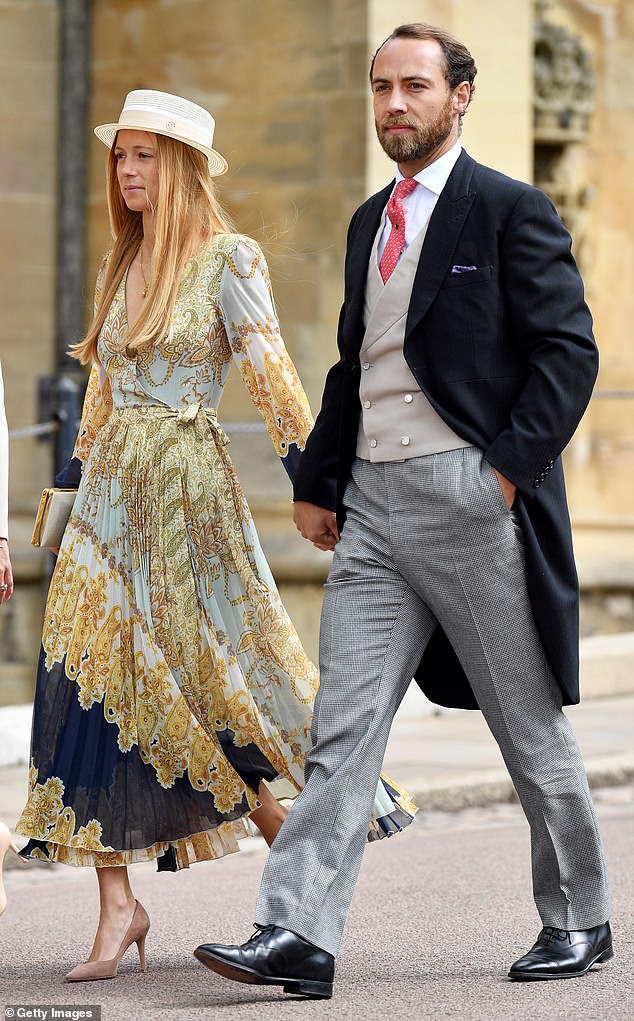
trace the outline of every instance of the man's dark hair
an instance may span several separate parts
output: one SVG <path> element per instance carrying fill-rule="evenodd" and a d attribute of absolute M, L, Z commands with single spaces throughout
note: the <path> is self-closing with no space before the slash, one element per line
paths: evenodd
<path fill-rule="evenodd" d="M 475 90 L 474 81 L 477 71 L 474 60 L 466 46 L 443 29 L 426 23 L 412 23 L 398 26 L 379 46 L 373 56 L 370 68 L 370 81 L 372 81 L 373 71 L 376 58 L 381 49 L 388 43 L 396 39 L 403 39 L 435 40 L 440 46 L 444 56 L 445 64 L 445 76 L 451 91 L 464 81 L 468 82 L 471 88 L 469 103 Z"/>

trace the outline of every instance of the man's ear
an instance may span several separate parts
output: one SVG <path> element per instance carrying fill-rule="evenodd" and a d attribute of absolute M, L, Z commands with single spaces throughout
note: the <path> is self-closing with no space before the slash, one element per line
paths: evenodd
<path fill-rule="evenodd" d="M 459 114 L 464 114 L 469 103 L 470 93 L 471 89 L 469 83 L 466 81 L 459 84 L 454 90 L 452 100 L 452 107 L 453 111 Z"/>

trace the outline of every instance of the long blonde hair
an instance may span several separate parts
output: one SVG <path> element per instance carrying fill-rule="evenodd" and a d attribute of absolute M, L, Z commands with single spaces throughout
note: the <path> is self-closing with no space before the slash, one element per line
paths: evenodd
<path fill-rule="evenodd" d="M 155 212 L 155 237 L 152 261 L 152 276 L 147 296 L 137 320 L 126 335 L 126 352 L 133 356 L 140 349 L 154 344 L 167 333 L 183 271 L 201 238 L 206 240 L 218 233 L 225 233 L 233 230 L 229 220 L 216 198 L 206 156 L 198 150 L 177 140 L 156 134 L 159 176 L 158 195 Z M 116 137 L 107 160 L 107 199 L 111 231 L 114 241 L 106 266 L 100 294 L 92 323 L 83 339 L 70 347 L 69 354 L 84 364 L 97 359 L 97 341 L 108 311 L 123 277 L 136 254 L 143 239 L 142 213 L 128 208 L 123 198 L 118 181 L 114 150 Z"/>

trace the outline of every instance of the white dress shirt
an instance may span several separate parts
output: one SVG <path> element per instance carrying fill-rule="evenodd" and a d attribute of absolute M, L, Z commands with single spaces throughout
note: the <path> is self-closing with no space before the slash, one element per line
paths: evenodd
<path fill-rule="evenodd" d="M 461 143 L 457 141 L 453 147 L 439 158 L 413 177 L 419 185 L 408 195 L 403 198 L 405 213 L 405 249 L 428 221 L 451 172 L 462 151 Z M 392 227 L 391 220 L 386 216 L 384 230 L 379 242 L 377 253 L 379 264 Z M 396 165 L 394 188 L 404 178 Z"/>

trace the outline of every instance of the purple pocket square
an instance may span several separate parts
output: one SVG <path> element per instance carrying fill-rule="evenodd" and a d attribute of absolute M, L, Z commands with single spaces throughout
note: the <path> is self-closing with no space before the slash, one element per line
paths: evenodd
<path fill-rule="evenodd" d="M 456 274 L 465 273 L 477 270 L 477 267 L 473 265 L 466 266 L 458 265 L 453 265 L 451 271 L 452 274 Z"/>

